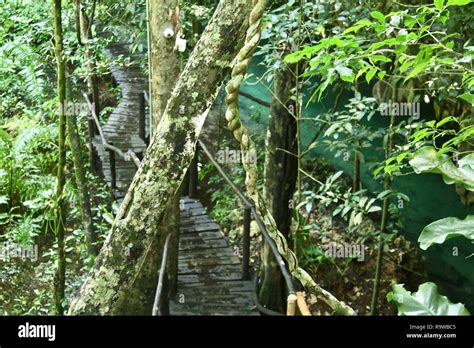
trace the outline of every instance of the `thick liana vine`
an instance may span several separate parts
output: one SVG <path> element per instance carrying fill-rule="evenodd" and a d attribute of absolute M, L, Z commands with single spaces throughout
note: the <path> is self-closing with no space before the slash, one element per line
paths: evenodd
<path fill-rule="evenodd" d="M 254 143 L 250 138 L 248 130 L 243 126 L 239 116 L 238 101 L 240 86 L 245 77 L 252 58 L 253 53 L 260 41 L 263 16 L 267 5 L 267 0 L 253 0 L 253 9 L 250 15 L 249 24 L 244 45 L 236 57 L 230 80 L 226 86 L 226 90 L 227 94 L 226 101 L 227 110 L 225 116 L 228 122 L 228 126 L 239 143 L 243 153 L 252 153 L 257 150 Z M 304 270 L 298 266 L 297 259 L 292 251 L 288 246 L 286 239 L 278 230 L 274 219 L 265 207 L 262 197 L 257 188 L 257 182 L 258 176 L 257 165 L 251 161 L 244 161 L 243 165 L 246 173 L 246 178 L 245 182 L 248 193 L 250 197 L 255 203 L 256 209 L 261 216 L 265 224 L 269 234 L 276 244 L 280 253 L 286 261 L 289 269 L 293 276 L 298 279 L 305 289 L 328 304 L 333 309 L 336 314 L 349 315 L 356 315 L 355 311 L 350 307 L 314 282 L 310 275 Z"/>

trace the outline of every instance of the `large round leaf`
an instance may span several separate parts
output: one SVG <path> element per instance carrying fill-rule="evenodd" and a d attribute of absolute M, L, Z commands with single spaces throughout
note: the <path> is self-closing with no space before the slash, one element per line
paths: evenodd
<path fill-rule="evenodd" d="M 438 315 L 471 315 L 462 303 L 453 304 L 447 297 L 439 294 L 438 292 L 437 285 L 431 282 L 428 282 L 420 285 L 417 292 L 412 293 L 406 290 L 402 284 L 397 284 L 393 286 L 393 291 L 388 294 L 387 297 L 388 301 L 396 301 L 399 315 L 427 316 Z"/>
<path fill-rule="evenodd" d="M 474 216 L 469 214 L 464 221 L 454 217 L 445 218 L 434 222 L 426 226 L 421 233 L 418 239 L 421 249 L 425 250 L 433 244 L 442 244 L 448 239 L 460 236 L 463 236 L 474 241 Z"/>
<path fill-rule="evenodd" d="M 474 154 L 470 154 L 460 159 L 457 167 L 448 156 L 444 154 L 440 156 L 435 148 L 431 146 L 425 146 L 416 151 L 413 158 L 409 162 L 417 174 L 424 173 L 432 173 L 441 174 L 445 183 L 448 184 L 460 184 L 467 190 L 474 191 Z"/>

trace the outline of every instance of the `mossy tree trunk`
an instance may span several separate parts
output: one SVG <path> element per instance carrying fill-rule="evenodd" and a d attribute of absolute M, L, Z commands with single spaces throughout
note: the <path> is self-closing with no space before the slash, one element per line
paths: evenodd
<path fill-rule="evenodd" d="M 161 258 L 161 252 L 157 252 L 160 236 L 167 232 L 162 228 L 165 218 L 166 207 L 178 192 L 181 183 L 194 155 L 196 143 L 207 115 L 219 88 L 234 58 L 242 46 L 251 8 L 251 1 L 243 0 L 226 1 L 222 0 L 188 62 L 170 98 L 160 123 L 152 139 L 150 146 L 132 183 L 113 225 L 112 230 L 77 298 L 72 301 L 69 314 L 100 314 L 104 315 L 119 314 L 150 314 L 153 296 L 156 286 L 156 276 Z"/>
<path fill-rule="evenodd" d="M 90 255 L 96 256 L 98 253 L 98 249 L 96 244 L 97 240 L 96 233 L 94 229 L 90 198 L 89 191 L 86 179 L 84 165 L 82 156 L 80 136 L 79 136 L 77 124 L 77 119 L 76 115 L 67 115 L 67 127 L 69 143 L 73 159 L 76 183 L 78 190 L 81 213 L 82 220 L 86 237 L 87 248 Z"/>
<path fill-rule="evenodd" d="M 289 68 L 276 72 L 273 84 L 273 96 L 271 104 L 266 149 L 266 157 L 264 181 L 264 188 L 265 200 L 273 217 L 274 217 L 279 231 L 288 238 L 291 226 L 291 203 L 294 194 L 297 175 L 297 133 L 295 115 L 295 111 L 297 107 L 292 94 L 296 87 L 295 72 Z M 261 286 L 259 292 L 259 301 L 268 308 L 281 312 L 285 312 L 285 285 L 278 265 L 268 245 L 264 244 L 262 260 Z"/>
<path fill-rule="evenodd" d="M 66 81 L 63 40 L 62 17 L 62 0 L 52 0 L 52 10 L 54 33 L 55 53 L 57 64 L 57 88 L 59 109 L 58 122 L 58 165 L 57 176 L 56 199 L 56 219 L 54 232 L 56 235 L 58 245 L 57 254 L 57 268 L 54 281 L 54 293 L 55 311 L 57 315 L 63 315 L 63 304 L 65 289 L 65 273 L 66 269 L 65 258 L 64 231 L 65 210 L 64 203 L 65 170 L 66 156 L 66 146 L 65 142 L 66 134 L 66 117 L 64 113 L 64 107 L 66 99 Z"/>
<path fill-rule="evenodd" d="M 179 0 L 167 0 L 163 1 L 149 0 L 148 9 L 150 44 L 150 73 L 151 95 L 151 123 L 154 131 L 157 127 L 164 113 L 167 102 L 179 77 L 180 69 L 180 56 L 175 47 L 175 43 L 180 30 L 179 15 Z M 163 244 L 168 233 L 172 234 L 169 244 L 167 276 L 169 280 L 169 292 L 171 297 L 177 292 L 177 276 L 179 237 L 179 224 L 180 214 L 179 203 L 182 192 L 178 192 L 169 205 L 167 209 L 167 218 L 163 222 L 162 227 L 165 233 L 160 237 Z M 172 30 L 174 35 L 170 37 L 165 37 L 165 30 Z"/>
<path fill-rule="evenodd" d="M 92 96 L 92 100 L 95 114 L 100 115 L 99 88 L 99 82 L 96 72 L 96 57 L 90 43 L 93 41 L 93 36 L 90 23 L 90 20 L 86 14 L 82 9 L 80 12 L 80 24 L 85 52 L 85 57 L 87 61 L 87 76 L 88 94 Z M 99 157 L 93 145 L 93 141 L 96 131 L 95 132 L 96 127 L 94 123 L 90 121 L 89 126 L 89 159 L 91 171 L 96 175 L 101 174 L 101 166 Z"/>
<path fill-rule="evenodd" d="M 150 64 L 150 77 L 152 98 L 151 99 L 153 113 L 151 118 L 153 132 L 157 127 L 179 76 L 180 70 L 180 57 L 175 47 L 175 42 L 180 30 L 179 17 L 179 0 L 148 0 L 150 40 L 151 55 Z M 169 32 L 172 36 L 164 36 Z"/>

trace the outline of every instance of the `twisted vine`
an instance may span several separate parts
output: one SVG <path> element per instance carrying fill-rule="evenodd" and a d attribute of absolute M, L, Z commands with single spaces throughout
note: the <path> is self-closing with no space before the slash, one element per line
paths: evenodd
<path fill-rule="evenodd" d="M 244 45 L 237 55 L 233 69 L 232 68 L 231 78 L 226 87 L 227 96 L 226 101 L 227 110 L 225 115 L 229 128 L 240 145 L 242 153 L 253 153 L 257 150 L 254 143 L 250 138 L 248 130 L 243 126 L 239 115 L 238 102 L 240 87 L 247 73 L 252 57 L 254 51 L 260 42 L 263 17 L 268 0 L 253 0 L 253 9 L 251 12 L 249 20 L 249 27 L 247 31 Z M 260 194 L 257 189 L 257 182 L 258 178 L 257 165 L 251 161 L 242 161 L 246 174 L 245 182 L 248 194 L 255 203 L 257 211 L 261 216 L 264 222 L 270 236 L 275 242 L 280 253 L 286 261 L 291 274 L 310 292 L 325 302 L 333 309 L 336 314 L 351 315 L 355 315 L 354 310 L 343 302 L 340 301 L 330 293 L 316 284 L 309 274 L 298 266 L 298 262 L 295 255 L 288 246 L 286 239 L 277 228 L 274 219 L 265 206 Z"/>

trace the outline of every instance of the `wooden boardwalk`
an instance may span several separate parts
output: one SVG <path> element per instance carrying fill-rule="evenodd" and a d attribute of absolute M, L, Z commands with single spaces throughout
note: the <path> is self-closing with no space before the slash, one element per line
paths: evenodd
<path fill-rule="evenodd" d="M 107 141 L 125 152 L 131 150 L 137 153 L 144 153 L 146 150 L 146 145 L 140 137 L 138 133 L 139 127 L 139 93 L 148 91 L 148 82 L 146 77 L 142 73 L 138 66 L 132 62 L 130 65 L 125 67 L 112 63 L 111 70 L 114 78 L 121 89 L 122 97 L 119 104 L 111 114 L 107 122 L 103 127 L 104 134 Z M 114 191 L 115 198 L 120 202 L 125 195 L 132 181 L 137 169 L 135 165 L 132 161 L 126 161 L 118 156 L 116 156 L 116 173 L 117 177 L 116 182 L 117 187 Z M 100 158 L 104 175 L 107 182 L 111 186 L 111 176 L 109 154 L 103 147 L 100 136 L 98 134 L 94 139 L 93 144 Z M 115 44 L 106 49 L 106 53 L 110 58 L 113 63 L 121 57 L 133 59 L 126 44 Z M 146 127 L 146 134 L 149 135 L 149 118 L 147 114 L 145 123 Z"/>
<path fill-rule="evenodd" d="M 175 301 L 170 302 L 170 315 L 258 315 L 253 302 L 254 282 L 242 279 L 242 269 L 241 262 L 222 235 L 219 225 L 212 221 L 199 201 L 184 196 L 181 201 L 180 241 L 178 259 L 178 293 Z M 113 63 L 111 67 L 113 76 L 121 88 L 122 98 L 118 106 L 111 114 L 103 129 L 106 140 L 125 152 L 129 150 L 144 154 L 147 146 L 138 135 L 139 123 L 139 93 L 148 90 L 148 82 L 136 65 L 132 62 L 131 66 L 123 67 Z M 113 194 L 120 204 L 132 181 L 137 169 L 132 161 L 128 162 L 116 155 L 116 188 Z M 100 136 L 96 136 L 93 143 L 101 161 L 106 182 L 111 186 L 111 176 L 109 154 L 103 147 Z M 121 56 L 130 57 L 128 46 L 123 44 L 109 46 L 106 52 L 113 62 Z M 146 116 L 146 134 L 149 135 L 149 118 Z"/>
<path fill-rule="evenodd" d="M 170 303 L 170 315 L 259 315 L 254 308 L 253 295 L 254 285 L 253 281 L 242 281 L 242 267 L 239 258 L 235 255 L 220 231 L 220 227 L 210 218 L 200 202 L 183 196 L 181 203 L 180 237 L 178 263 L 178 293 L 175 300 Z"/>

